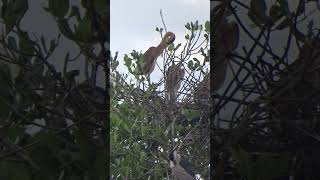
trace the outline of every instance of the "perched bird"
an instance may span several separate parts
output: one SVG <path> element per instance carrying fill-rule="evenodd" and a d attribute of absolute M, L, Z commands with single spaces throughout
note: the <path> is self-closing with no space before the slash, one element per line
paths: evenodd
<path fill-rule="evenodd" d="M 217 28 L 216 32 L 214 35 L 213 39 L 214 43 L 213 44 L 215 47 L 215 56 L 213 65 L 212 84 L 213 91 L 215 91 L 221 88 L 223 83 L 224 83 L 226 76 L 227 68 L 230 58 L 227 57 L 228 53 L 232 52 L 233 51 L 237 48 L 239 41 L 239 28 L 237 23 L 235 22 L 229 22 L 227 21 L 225 16 L 223 16 L 221 21 Z"/>
<path fill-rule="evenodd" d="M 209 73 L 205 75 L 202 81 L 198 83 L 198 84 L 194 89 L 194 99 L 197 104 L 207 104 L 208 101 L 210 97 L 210 75 Z"/>
<path fill-rule="evenodd" d="M 180 87 L 185 74 L 185 70 L 184 69 L 181 65 L 176 65 L 174 64 L 168 68 L 168 70 L 166 82 L 166 88 L 165 86 L 166 92 L 166 98 L 167 102 L 170 101 L 175 101 L 177 93 Z"/>
<path fill-rule="evenodd" d="M 169 156 L 170 161 L 170 165 L 172 172 L 173 175 L 179 180 L 195 180 L 195 174 L 191 168 L 190 164 L 186 161 L 180 158 L 182 157 L 176 152 L 178 151 L 173 151 Z"/>
<path fill-rule="evenodd" d="M 175 34 L 171 32 L 167 32 L 160 43 L 157 47 L 150 47 L 144 54 L 144 60 L 141 68 L 142 74 L 149 76 L 153 71 L 154 70 L 157 58 L 162 54 L 165 48 L 169 45 L 174 42 L 175 38 Z"/>

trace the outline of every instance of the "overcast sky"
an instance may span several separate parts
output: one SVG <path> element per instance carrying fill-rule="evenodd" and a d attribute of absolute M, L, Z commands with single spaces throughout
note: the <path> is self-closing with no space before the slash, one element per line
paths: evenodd
<path fill-rule="evenodd" d="M 29 35 L 33 41 L 35 36 L 40 39 L 41 36 L 44 36 L 48 45 L 51 39 L 56 39 L 60 32 L 56 23 L 53 16 L 51 15 L 42 8 L 48 7 L 48 0 L 41 0 L 35 1 L 29 0 L 29 9 L 26 13 L 20 24 L 22 29 L 26 30 L 30 33 Z M 67 53 L 69 53 L 71 58 L 76 57 L 80 50 L 78 46 L 72 41 L 61 35 L 60 43 L 56 50 L 49 59 L 49 62 L 55 66 L 58 71 L 62 71 L 64 59 Z M 77 69 L 81 69 L 81 71 L 78 79 L 81 83 L 84 79 L 83 67 L 84 65 L 84 57 L 80 56 L 78 60 L 73 62 L 69 62 L 69 70 Z M 105 87 L 105 77 L 103 73 L 100 68 L 98 72 L 97 81 L 97 85 L 101 87 Z M 69 0 L 70 6 L 76 4 L 78 5 L 80 2 L 77 0 Z M 79 12 L 82 12 L 81 7 Z"/>
<path fill-rule="evenodd" d="M 176 42 L 183 43 L 186 30 L 184 26 L 188 22 L 198 20 L 200 24 L 204 24 L 205 21 L 209 20 L 209 14 L 210 5 L 209 0 L 164 0 L 160 1 L 152 0 L 138 0 L 134 1 L 120 0 L 111 0 L 110 4 L 111 14 L 111 27 L 110 31 L 111 35 L 111 41 L 110 45 L 113 56 L 115 51 L 119 51 L 118 59 L 121 60 L 120 64 L 123 64 L 123 55 L 128 54 L 134 50 L 145 52 L 150 46 L 156 46 L 160 41 L 159 33 L 155 31 L 155 27 L 162 27 L 162 23 L 160 15 L 160 8 L 162 11 L 167 29 L 175 33 L 176 35 Z M 122 67 L 121 70 L 125 70 Z"/>

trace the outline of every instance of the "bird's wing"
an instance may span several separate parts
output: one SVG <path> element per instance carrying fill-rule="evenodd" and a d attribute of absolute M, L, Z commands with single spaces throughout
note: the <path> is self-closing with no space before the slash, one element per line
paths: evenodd
<path fill-rule="evenodd" d="M 189 162 L 182 159 L 180 162 L 181 166 L 185 168 L 186 171 L 190 173 L 190 175 L 195 176 L 195 173 L 191 167 Z"/>
<path fill-rule="evenodd" d="M 186 170 L 185 170 L 179 165 L 177 165 L 172 168 L 172 172 L 175 177 L 180 180 L 195 180 L 195 176 L 193 175 L 188 174 Z"/>
<path fill-rule="evenodd" d="M 232 51 L 236 49 L 239 43 L 239 28 L 237 23 L 236 22 L 232 22 L 230 23 L 229 24 L 227 29 L 226 36 L 224 37 L 228 37 L 227 40 L 228 46 L 227 48 Z"/>
<path fill-rule="evenodd" d="M 156 58 L 155 53 L 156 47 L 150 47 L 144 54 L 144 60 L 142 66 L 142 71 L 145 73 L 149 74 L 149 72 L 152 72 L 155 66 L 155 61 L 157 57 Z"/>
<path fill-rule="evenodd" d="M 175 65 L 173 65 L 169 67 L 167 71 L 167 81 L 169 82 L 173 82 L 175 79 L 174 73 L 175 69 Z"/>
<path fill-rule="evenodd" d="M 144 57 L 154 57 L 147 60 L 152 60 L 150 59 L 154 60 L 155 54 L 154 56 L 154 52 L 156 48 L 157 47 L 151 47 L 144 53 Z"/>

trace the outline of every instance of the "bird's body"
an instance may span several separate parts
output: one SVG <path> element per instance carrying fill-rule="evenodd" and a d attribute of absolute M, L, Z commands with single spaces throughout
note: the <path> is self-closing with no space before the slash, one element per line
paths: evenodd
<path fill-rule="evenodd" d="M 195 180 L 195 177 L 194 177 L 189 174 L 180 166 L 174 166 L 172 169 L 172 173 L 173 173 L 175 177 L 177 177 L 178 180 Z"/>
<path fill-rule="evenodd" d="M 209 98 L 210 90 L 210 74 L 206 74 L 202 81 L 194 88 L 194 99 L 197 104 L 203 104 L 207 102 L 208 102 Z"/>
<path fill-rule="evenodd" d="M 177 93 L 181 86 L 181 84 L 185 74 L 185 71 L 181 65 L 178 66 L 174 64 L 168 68 L 168 70 L 166 82 L 166 97 L 167 101 L 175 101 Z"/>
<path fill-rule="evenodd" d="M 157 48 L 152 46 L 153 47 L 151 47 L 144 53 L 144 57 L 149 57 L 144 59 L 148 59 L 143 62 L 142 69 L 143 74 L 148 75 L 150 75 L 153 71 L 155 67 L 156 63 L 156 60 L 158 56 L 157 57 L 156 51 L 157 53 Z"/>
<path fill-rule="evenodd" d="M 195 174 L 191 168 L 187 161 L 182 160 L 180 155 L 175 151 L 173 151 L 169 156 L 170 161 L 170 165 L 172 172 L 173 175 L 179 180 L 195 180 Z"/>
<path fill-rule="evenodd" d="M 214 38 L 215 54 L 213 69 L 212 86 L 212 90 L 215 91 L 221 88 L 226 78 L 227 70 L 230 58 L 227 57 L 228 53 L 232 52 L 233 51 L 237 48 L 239 41 L 239 28 L 236 22 L 228 22 L 225 18 L 224 16 L 221 22 L 217 28 L 216 35 L 215 33 Z"/>
<path fill-rule="evenodd" d="M 174 42 L 175 38 L 175 34 L 171 32 L 167 32 L 164 36 L 162 40 L 158 46 L 156 47 L 153 46 L 148 49 L 144 54 L 144 60 L 143 62 L 141 72 L 142 70 L 142 74 L 149 76 L 153 71 L 155 67 L 157 58 L 161 55 L 166 47 L 170 44 Z"/>

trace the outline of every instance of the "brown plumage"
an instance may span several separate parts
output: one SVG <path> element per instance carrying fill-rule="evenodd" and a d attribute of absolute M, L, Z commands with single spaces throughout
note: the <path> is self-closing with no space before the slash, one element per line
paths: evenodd
<path fill-rule="evenodd" d="M 210 78 L 209 74 L 206 74 L 203 79 L 194 89 L 194 99 L 197 104 L 200 103 L 205 103 L 209 100 L 210 88 Z"/>
<path fill-rule="evenodd" d="M 180 165 L 175 165 L 177 166 L 172 167 L 172 173 L 174 176 L 175 177 L 179 180 L 195 180 L 195 177 L 192 176 L 186 172 L 187 171 L 183 169 Z"/>
<path fill-rule="evenodd" d="M 166 92 L 166 100 L 169 101 L 175 101 L 176 99 L 176 94 L 180 87 L 185 74 L 185 70 L 184 69 L 181 65 L 178 66 L 174 64 L 168 68 L 168 70 L 166 82 L 166 88 L 165 86 Z"/>
<path fill-rule="evenodd" d="M 171 32 L 167 32 L 160 43 L 157 47 L 150 47 L 144 54 L 144 61 L 142 65 L 142 74 L 147 75 L 149 76 L 153 71 L 154 70 L 157 58 L 161 55 L 166 47 L 170 44 L 174 42 L 175 38 L 175 34 Z"/>
<path fill-rule="evenodd" d="M 233 22 L 228 23 L 226 19 L 223 19 L 222 21 L 217 28 L 217 33 L 214 37 L 215 55 L 213 69 L 213 74 L 212 83 L 213 91 L 217 90 L 221 87 L 224 82 L 226 77 L 227 67 L 230 59 L 226 57 L 228 53 L 235 50 L 237 48 L 239 41 L 239 29 L 237 23 Z"/>

